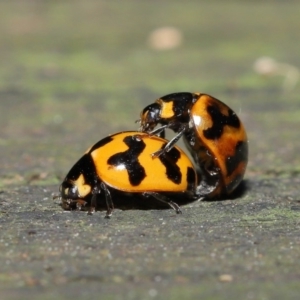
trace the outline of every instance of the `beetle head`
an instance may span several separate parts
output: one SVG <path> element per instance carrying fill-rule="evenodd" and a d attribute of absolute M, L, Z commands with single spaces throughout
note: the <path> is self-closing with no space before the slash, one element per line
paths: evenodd
<path fill-rule="evenodd" d="M 140 121 L 141 127 L 141 131 L 145 131 L 148 132 L 154 129 L 155 125 L 156 126 L 160 120 L 161 107 L 160 104 L 156 103 L 154 103 L 145 107 L 141 113 L 141 117 Z"/>

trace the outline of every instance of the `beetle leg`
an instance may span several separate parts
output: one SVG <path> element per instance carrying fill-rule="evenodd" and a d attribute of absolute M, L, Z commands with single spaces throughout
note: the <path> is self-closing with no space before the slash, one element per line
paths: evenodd
<path fill-rule="evenodd" d="M 87 203 L 87 202 L 81 199 L 77 199 L 79 200 L 76 200 L 76 209 L 79 210 L 83 210 L 83 208 Z"/>
<path fill-rule="evenodd" d="M 110 218 L 114 209 L 114 207 L 110 193 L 110 192 L 105 184 L 106 183 L 101 182 L 100 184 L 98 183 L 92 192 L 91 204 L 88 214 L 93 214 L 95 211 L 97 207 L 97 198 L 98 196 L 101 192 L 101 190 L 104 191 L 107 209 L 106 215 L 105 218 Z"/>
<path fill-rule="evenodd" d="M 157 151 L 153 153 L 152 152 L 152 157 L 155 158 L 159 157 L 160 155 L 164 154 L 172 149 L 177 142 L 182 136 L 186 130 L 187 128 L 187 126 L 185 125 L 181 127 L 176 136 L 169 141 L 164 147 L 164 148 Z"/>
<path fill-rule="evenodd" d="M 209 180 L 202 180 L 196 188 L 196 192 L 197 200 L 201 200 L 210 198 L 213 195 L 217 192 L 219 184 L 220 184 L 218 179 L 214 182 L 206 182 Z"/>
<path fill-rule="evenodd" d="M 149 135 L 156 135 L 162 138 L 165 138 L 165 129 L 169 127 L 169 125 L 167 124 L 165 125 L 164 125 L 151 131 L 150 133 L 149 131 Z"/>
<path fill-rule="evenodd" d="M 101 189 L 97 186 L 93 188 L 92 194 L 91 203 L 90 207 L 88 211 L 88 214 L 91 215 L 96 211 L 97 205 L 97 198 L 100 193 L 101 193 Z"/>
<path fill-rule="evenodd" d="M 100 185 L 102 190 L 104 191 L 105 195 L 106 202 L 107 208 L 107 210 L 105 218 L 110 218 L 114 209 L 114 207 L 111 195 L 109 190 L 105 184 L 106 183 L 101 182 L 101 184 Z"/>
<path fill-rule="evenodd" d="M 178 214 L 181 214 L 182 212 L 179 206 L 179 205 L 172 201 L 170 199 L 163 195 L 159 193 L 153 192 L 144 192 L 143 195 L 147 197 L 151 196 L 158 200 L 159 201 L 168 205 Z"/>

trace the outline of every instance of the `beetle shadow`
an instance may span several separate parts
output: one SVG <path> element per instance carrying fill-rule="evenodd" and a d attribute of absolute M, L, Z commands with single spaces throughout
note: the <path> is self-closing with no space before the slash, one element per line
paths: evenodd
<path fill-rule="evenodd" d="M 125 210 L 159 210 L 170 209 L 170 206 L 168 204 L 161 202 L 155 198 L 151 196 L 147 198 L 146 198 L 139 194 L 133 194 L 127 195 L 123 194 L 122 196 L 116 197 L 115 197 L 113 201 L 114 201 L 115 208 Z M 181 206 L 194 202 L 195 200 L 191 198 L 179 194 L 177 195 L 168 195 L 168 198 L 180 206 Z"/>
<path fill-rule="evenodd" d="M 235 200 L 240 198 L 244 196 L 250 189 L 250 184 L 249 180 L 242 180 L 241 182 L 235 190 L 229 195 L 224 195 L 220 197 L 212 199 L 204 199 L 201 201 L 216 201 L 231 200 Z"/>
<path fill-rule="evenodd" d="M 250 190 L 250 185 L 249 180 L 243 180 L 239 185 L 227 198 L 227 199 L 234 200 L 238 198 L 239 198 L 243 197 L 246 193 L 246 192 Z"/>
<path fill-rule="evenodd" d="M 132 193 L 120 192 L 115 190 L 111 192 L 111 194 L 114 206 L 115 209 L 126 210 L 159 210 L 170 209 L 170 206 L 167 204 L 162 202 L 151 196 L 147 197 L 142 196 L 142 194 L 138 193 Z M 168 198 L 180 206 L 185 205 L 196 201 L 192 198 L 186 197 L 182 195 L 178 194 L 176 195 L 169 195 Z M 107 211 L 106 201 L 103 197 L 98 197 L 96 205 L 96 211 Z M 65 210 L 77 210 L 76 202 L 74 202 L 69 205 L 64 207 L 61 202 L 56 204 L 61 207 Z M 83 211 L 88 211 L 91 206 L 91 197 L 85 198 L 86 204 L 79 209 Z"/>
<path fill-rule="evenodd" d="M 165 203 L 163 203 L 152 197 L 146 198 L 139 194 L 125 193 L 116 192 L 112 193 L 114 206 L 116 209 L 127 210 L 161 210 L 170 209 L 170 206 Z M 243 180 L 237 188 L 229 195 L 218 198 L 212 199 L 203 199 L 202 201 L 210 202 L 214 201 L 218 201 L 233 200 L 238 199 L 244 196 L 250 189 L 250 180 Z M 183 206 L 193 202 L 198 201 L 187 197 L 177 194 L 179 195 L 172 195 L 171 200 L 180 206 Z M 98 199 L 96 211 L 104 211 L 107 209 L 105 199 Z M 86 206 L 82 207 L 82 211 L 87 211 L 90 207 L 90 197 L 87 201 Z M 76 210 L 76 204 L 74 204 L 69 207 L 69 210 Z M 61 203 L 57 205 L 62 206 Z"/>

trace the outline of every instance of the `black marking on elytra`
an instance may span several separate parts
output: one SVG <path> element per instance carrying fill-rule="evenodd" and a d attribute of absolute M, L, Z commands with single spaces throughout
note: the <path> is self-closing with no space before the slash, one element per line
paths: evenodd
<path fill-rule="evenodd" d="M 180 184 L 182 180 L 182 174 L 180 170 L 180 169 L 176 163 L 180 157 L 181 155 L 179 151 L 179 150 L 174 147 L 169 151 L 165 153 L 164 153 L 158 157 L 166 169 L 166 172 L 167 178 L 176 184 Z M 166 142 L 162 147 L 161 149 L 165 148 Z"/>
<path fill-rule="evenodd" d="M 146 176 L 145 170 L 138 160 L 138 156 L 142 153 L 146 146 L 143 140 L 135 137 L 136 136 L 128 136 L 123 139 L 123 142 L 130 148 L 124 152 L 120 152 L 113 155 L 108 159 L 107 164 L 115 166 L 124 165 L 128 173 L 129 181 L 132 186 L 138 186 Z"/>
<path fill-rule="evenodd" d="M 240 126 L 240 122 L 236 114 L 229 107 L 228 110 L 228 116 L 221 113 L 219 107 L 216 105 L 210 105 L 207 107 L 207 111 L 211 117 L 213 123 L 212 127 L 205 130 L 203 130 L 203 133 L 206 138 L 211 140 L 218 139 L 222 136 L 223 132 L 224 126 L 231 126 L 237 128 L 241 127 Z"/>
<path fill-rule="evenodd" d="M 101 140 L 94 145 L 92 147 L 89 151 L 89 153 L 90 153 L 97 149 L 102 147 L 107 144 L 113 140 L 113 137 L 109 136 Z"/>
<path fill-rule="evenodd" d="M 229 176 L 233 173 L 240 162 L 247 162 L 248 152 L 248 143 L 243 141 L 239 141 L 236 145 L 235 149 L 235 153 L 233 156 L 229 156 L 226 158 L 226 162 L 227 176 Z"/>
<path fill-rule="evenodd" d="M 195 172 L 193 168 L 189 167 L 187 169 L 187 176 L 188 190 L 194 190 L 195 186 L 196 173 Z"/>

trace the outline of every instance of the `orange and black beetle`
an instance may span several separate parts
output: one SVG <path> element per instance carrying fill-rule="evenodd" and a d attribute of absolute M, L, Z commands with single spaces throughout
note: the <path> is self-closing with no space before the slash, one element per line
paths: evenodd
<path fill-rule="evenodd" d="M 97 207 L 97 205 L 104 205 L 107 209 L 106 217 L 110 216 L 114 208 L 113 199 L 120 197 L 122 198 L 139 194 L 142 198 L 155 199 L 173 208 L 178 213 L 182 212 L 178 204 L 170 200 L 175 196 L 192 201 L 198 198 L 195 192 L 198 183 L 197 174 L 191 161 L 181 149 L 177 147 L 172 148 L 170 151 L 163 153 L 157 158 L 153 158 L 152 153 L 165 147 L 168 141 L 156 136 L 151 136 L 146 133 L 130 131 L 113 134 L 103 139 L 89 149 L 70 170 L 60 187 L 60 197 L 63 209 L 84 209 L 85 205 L 89 207 L 89 212 L 93 212 Z"/>
<path fill-rule="evenodd" d="M 199 168 L 202 179 L 199 183 L 197 190 L 198 195 L 202 194 L 208 198 L 214 198 L 224 195 L 228 195 L 239 185 L 243 178 L 245 172 L 248 159 L 248 142 L 246 132 L 242 123 L 234 111 L 221 101 L 209 95 L 198 93 L 181 92 L 167 95 L 156 100 L 155 103 L 148 105 L 141 113 L 140 126 L 140 131 L 152 134 L 162 134 L 166 128 L 169 128 L 178 134 L 163 148 L 152 154 L 157 157 L 168 152 L 180 138 L 182 136 L 187 147 Z M 161 127 L 154 129 L 160 123 Z"/>

